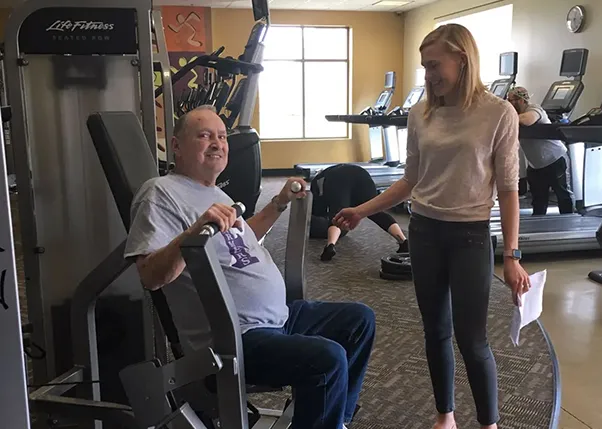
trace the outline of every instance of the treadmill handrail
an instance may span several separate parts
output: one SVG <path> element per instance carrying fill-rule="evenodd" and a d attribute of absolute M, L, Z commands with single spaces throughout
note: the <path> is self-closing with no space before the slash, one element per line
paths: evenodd
<path fill-rule="evenodd" d="M 567 125 L 559 128 L 559 131 L 562 136 L 562 138 L 567 144 L 584 142 L 591 143 L 598 143 L 602 144 L 602 125 Z"/>
<path fill-rule="evenodd" d="M 380 126 L 388 126 L 407 127 L 408 115 L 359 115 L 326 115 L 325 117 L 328 122 L 342 122 L 356 124 L 364 124 Z"/>
<path fill-rule="evenodd" d="M 570 144 L 583 142 L 602 143 L 602 125 L 577 125 L 552 123 L 554 124 L 536 124 L 529 126 L 520 126 L 519 133 L 519 138 L 524 139 L 547 139 L 564 141 L 566 144 Z M 586 139 L 584 134 L 598 132 L 593 138 L 588 135 Z"/>

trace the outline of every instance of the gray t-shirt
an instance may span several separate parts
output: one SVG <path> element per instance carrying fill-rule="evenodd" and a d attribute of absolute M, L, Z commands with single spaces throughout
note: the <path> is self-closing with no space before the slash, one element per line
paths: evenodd
<path fill-rule="evenodd" d="M 215 235 L 211 240 L 228 284 L 236 307 L 242 332 L 261 327 L 283 327 L 288 317 L 285 283 L 281 273 L 266 249 L 260 245 L 252 229 L 243 221 L 242 232 L 236 228 Z M 125 258 L 149 254 L 164 247 L 195 222 L 213 203 L 234 204 L 228 195 L 216 187 L 207 187 L 185 176 L 172 173 L 165 176 L 151 179 L 144 184 L 135 196 L 131 210 L 131 226 L 125 250 Z M 206 344 L 209 330 L 204 311 L 187 269 L 175 281 L 162 287 L 168 303 L 185 352 L 197 349 Z"/>
<path fill-rule="evenodd" d="M 567 153 L 567 148 L 560 140 L 538 139 L 520 139 L 521 147 L 530 166 L 535 169 L 540 169 L 552 164 L 562 157 Z M 541 106 L 534 104 L 530 104 L 526 111 L 535 111 L 539 116 L 539 120 L 535 123 L 540 124 L 550 124 L 551 122 L 545 111 Z"/>

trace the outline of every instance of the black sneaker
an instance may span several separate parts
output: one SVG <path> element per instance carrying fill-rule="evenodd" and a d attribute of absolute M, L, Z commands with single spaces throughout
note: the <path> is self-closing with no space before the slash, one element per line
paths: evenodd
<path fill-rule="evenodd" d="M 397 253 L 408 253 L 409 251 L 409 244 L 407 239 L 400 243 L 399 242 L 399 247 L 397 251 Z"/>
<path fill-rule="evenodd" d="M 330 244 L 326 246 L 325 247 L 321 255 L 321 260 L 324 261 L 330 261 L 336 254 L 336 250 L 334 244 Z"/>

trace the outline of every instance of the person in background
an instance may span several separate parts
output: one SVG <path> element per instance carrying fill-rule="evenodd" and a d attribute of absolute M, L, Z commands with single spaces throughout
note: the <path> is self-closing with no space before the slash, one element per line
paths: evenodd
<path fill-rule="evenodd" d="M 527 180 L 531 193 L 532 199 L 533 215 L 546 215 L 549 201 L 549 190 L 552 189 L 557 197 L 558 206 L 560 214 L 573 213 L 573 197 L 569 187 L 567 172 L 567 149 L 562 141 L 549 139 L 529 139 L 521 138 L 520 145 L 528 162 L 527 173 Z M 508 93 L 508 100 L 513 106 L 519 115 L 519 124 L 525 126 L 531 126 L 535 124 L 550 124 L 551 122 L 545 110 L 540 106 L 530 102 L 529 92 L 523 87 L 515 87 Z"/>
<path fill-rule="evenodd" d="M 346 235 L 348 231 L 343 231 L 337 226 L 332 223 L 332 218 L 343 208 L 356 206 L 366 202 L 378 195 L 376 186 L 369 173 L 362 167 L 352 164 L 337 164 L 320 171 L 312 181 L 310 189 L 313 195 L 312 213 L 310 225 L 310 238 L 326 239 L 327 243 L 321 255 L 321 261 L 330 261 L 336 254 L 336 244 L 339 238 Z M 378 226 L 393 237 L 399 243 L 398 253 L 408 252 L 408 242 L 399 225 L 389 213 L 379 212 L 368 217 Z"/>
<path fill-rule="evenodd" d="M 342 228 L 353 229 L 365 217 L 411 198 L 412 212 L 409 227 L 410 254 L 416 295 L 424 326 L 426 354 L 433 387 L 437 414 L 434 428 L 439 429 L 452 429 L 456 427 L 454 416 L 454 352 L 452 338 L 453 333 L 464 361 L 476 408 L 477 420 L 482 428 L 496 428 L 499 419 L 496 363 L 487 338 L 488 305 L 493 276 L 493 251 L 490 233 L 490 218 L 497 191 L 499 200 L 504 248 L 504 279 L 512 289 L 514 305 L 519 305 L 520 296 L 530 288 L 529 277 L 520 264 L 520 253 L 518 249 L 519 205 L 518 117 L 511 104 L 487 91 L 480 78 L 480 64 L 478 48 L 470 31 L 457 23 L 441 26 L 426 36 L 419 48 L 426 73 L 426 99 L 410 109 L 408 124 L 407 157 L 404 177 L 377 197 L 359 206 L 345 209 L 335 216 L 334 223 Z"/>

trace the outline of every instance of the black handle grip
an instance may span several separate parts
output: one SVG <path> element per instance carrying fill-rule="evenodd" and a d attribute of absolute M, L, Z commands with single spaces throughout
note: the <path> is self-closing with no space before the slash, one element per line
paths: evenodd
<path fill-rule="evenodd" d="M 203 226 L 201 230 L 200 234 L 212 236 L 219 232 L 219 227 L 215 222 L 210 222 Z M 237 218 L 243 215 L 246 209 L 243 203 L 239 202 L 232 205 L 232 206 L 236 211 Z"/>

